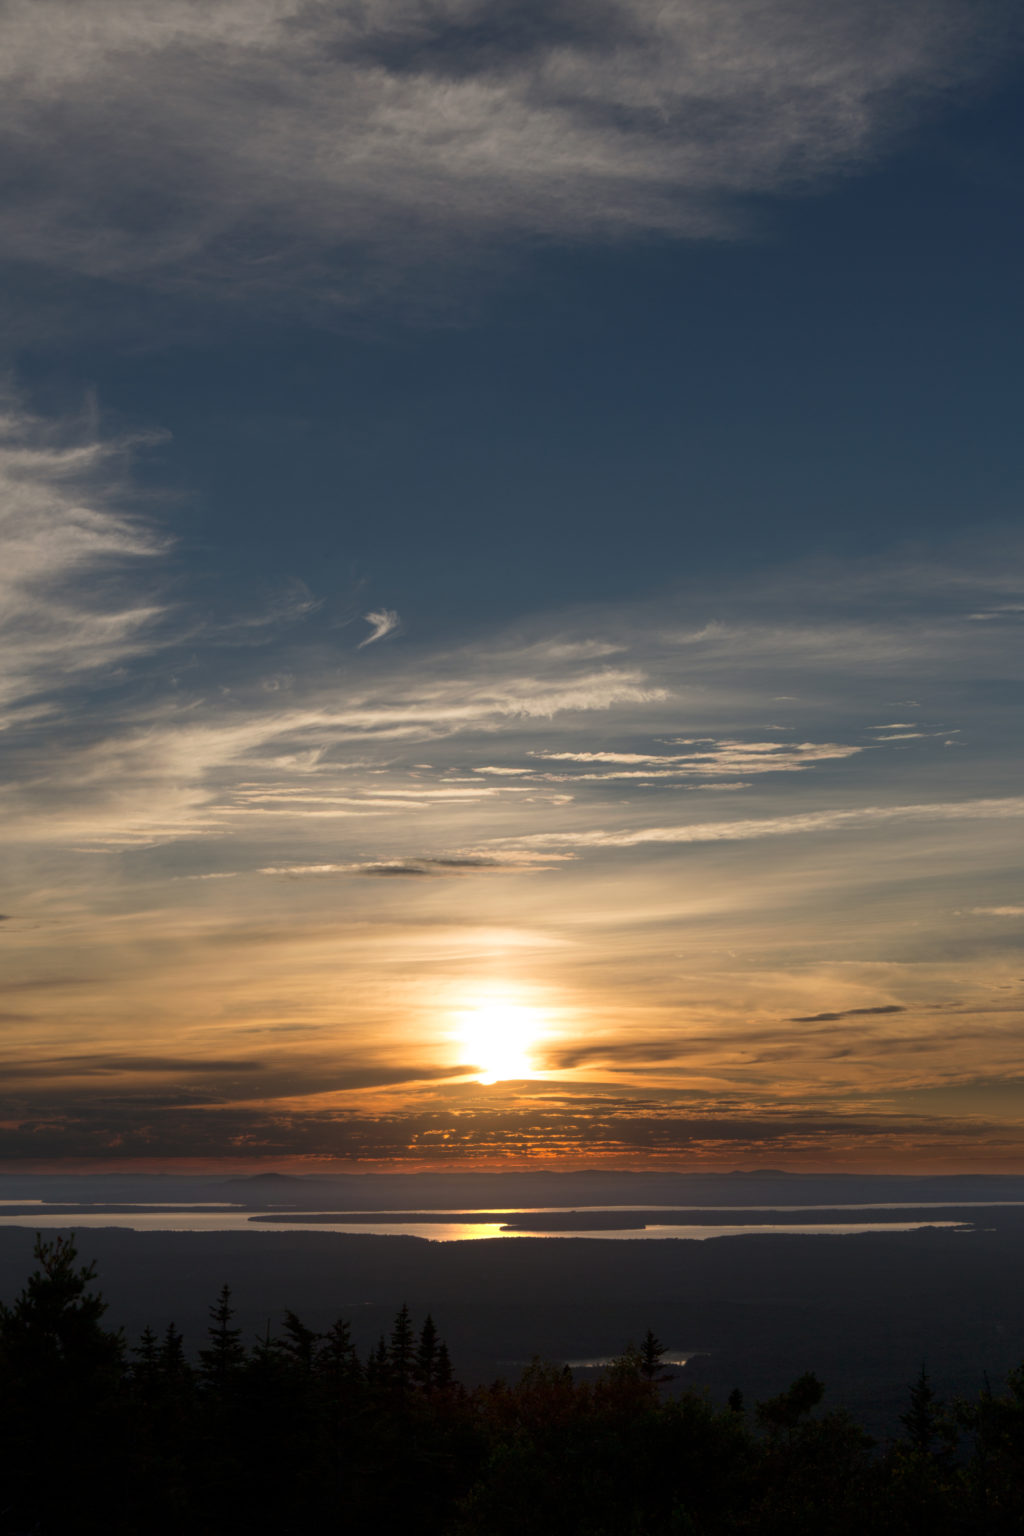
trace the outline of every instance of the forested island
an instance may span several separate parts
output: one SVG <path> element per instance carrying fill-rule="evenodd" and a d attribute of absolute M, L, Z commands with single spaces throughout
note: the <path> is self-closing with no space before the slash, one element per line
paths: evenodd
<path fill-rule="evenodd" d="M 207 1338 L 193 1359 L 173 1321 L 148 1328 L 134 1345 L 108 1327 L 93 1265 L 81 1263 L 73 1238 L 36 1241 L 35 1266 L 19 1295 L 0 1308 L 0 1426 L 3 1455 L 0 1530 L 7 1536 L 63 1532 L 207 1533 L 395 1530 L 444 1536 L 708 1536 L 841 1533 L 1005 1533 L 1024 1531 L 1024 1368 L 970 1400 L 938 1401 L 924 1370 L 910 1387 L 898 1435 L 875 1441 L 843 1408 L 829 1408 L 818 1376 L 806 1372 L 775 1397 L 747 1404 L 739 1387 L 722 1403 L 701 1392 L 666 1395 L 661 1343 L 643 1326 L 597 1381 L 580 1382 L 566 1366 L 536 1360 L 516 1379 L 465 1389 L 432 1317 L 413 1319 L 404 1303 L 370 1354 L 360 1357 L 344 1317 L 320 1333 L 287 1311 L 281 1328 L 247 1343 L 236 1325 L 229 1284 L 212 1300 Z"/>

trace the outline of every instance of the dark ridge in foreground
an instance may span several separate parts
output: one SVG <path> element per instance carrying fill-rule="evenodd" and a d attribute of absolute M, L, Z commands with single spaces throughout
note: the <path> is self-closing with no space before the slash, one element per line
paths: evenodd
<path fill-rule="evenodd" d="M 432 1316 L 415 1320 L 404 1302 L 365 1357 L 355 1346 L 347 1318 L 317 1330 L 287 1309 L 281 1326 L 246 1344 L 225 1283 L 209 1308 L 205 1343 L 192 1363 L 174 1322 L 147 1327 L 133 1348 L 106 1325 L 106 1305 L 71 1241 L 61 1238 L 35 1244 L 35 1269 L 10 1305 L 0 1305 L 0 1441 L 5 1459 L 0 1529 L 8 1536 L 57 1536 L 67 1531 L 118 1536 L 380 1530 L 435 1536 L 817 1536 L 913 1536 L 1016 1535 L 1024 1530 L 1024 1368 L 1015 1368 L 1003 1389 L 943 1403 L 923 1367 L 908 1389 L 897 1435 L 878 1445 L 845 1409 L 824 1407 L 825 1388 L 813 1370 L 795 1376 L 783 1391 L 748 1405 L 737 1387 L 721 1405 L 700 1392 L 663 1393 L 665 1348 L 648 1327 L 638 1345 L 627 1344 L 595 1382 L 579 1382 L 567 1367 L 535 1359 L 511 1386 L 502 1380 L 469 1390 L 458 1381 Z"/>

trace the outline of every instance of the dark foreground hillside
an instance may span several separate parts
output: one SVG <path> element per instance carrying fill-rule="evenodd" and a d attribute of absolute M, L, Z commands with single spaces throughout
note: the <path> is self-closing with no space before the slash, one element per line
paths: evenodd
<path fill-rule="evenodd" d="M 226 1284 L 211 1302 L 202 1346 L 191 1362 L 176 1324 L 162 1320 L 131 1347 L 110 1327 L 93 1268 L 82 1264 L 71 1241 L 38 1242 L 31 1275 L 0 1313 L 0 1532 L 7 1536 L 75 1531 L 125 1536 L 184 1532 L 414 1531 L 432 1536 L 809 1536 L 877 1533 L 1024 1533 L 1024 1370 L 968 1399 L 942 1403 L 922 1370 L 908 1392 L 896 1437 L 878 1445 L 845 1409 L 830 1408 L 818 1376 L 805 1371 L 772 1397 L 748 1403 L 737 1388 L 717 1406 L 706 1392 L 664 1393 L 661 1344 L 649 1329 L 593 1382 L 576 1382 L 567 1367 L 535 1360 L 511 1384 L 461 1385 L 433 1317 L 414 1318 L 404 1303 L 366 1355 L 356 1347 L 347 1317 L 314 1329 L 293 1311 L 251 1343 L 243 1338 Z"/>

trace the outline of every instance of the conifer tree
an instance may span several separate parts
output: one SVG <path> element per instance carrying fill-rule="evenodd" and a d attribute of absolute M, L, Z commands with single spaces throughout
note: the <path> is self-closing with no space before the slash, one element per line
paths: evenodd
<path fill-rule="evenodd" d="M 359 1362 L 351 1336 L 350 1324 L 339 1317 L 322 1337 L 315 1361 L 317 1371 L 335 1381 L 356 1380 L 361 1374 Z"/>
<path fill-rule="evenodd" d="M 5 1532 L 70 1530 L 76 1505 L 98 1508 L 99 1494 L 116 1476 L 116 1435 L 109 1431 L 120 1423 L 119 1392 L 124 1382 L 122 1335 L 102 1327 L 107 1303 L 90 1287 L 96 1273 L 93 1265 L 80 1265 L 73 1235 L 46 1241 L 37 1233 L 34 1250 L 37 1267 L 11 1306 L 0 1304 L 0 1442 L 4 1460 L 0 1490 L 0 1526 Z"/>
<path fill-rule="evenodd" d="M 172 1321 L 168 1323 L 159 1351 L 159 1366 L 162 1376 L 167 1380 L 183 1380 L 187 1375 L 189 1370 L 183 1346 L 183 1336 Z"/>
<path fill-rule="evenodd" d="M 272 1373 L 280 1363 L 281 1343 L 272 1336 L 269 1317 L 262 1335 L 257 1335 L 251 1353 L 251 1364 L 265 1374 Z"/>
<path fill-rule="evenodd" d="M 662 1358 L 666 1351 L 666 1347 L 657 1338 L 649 1327 L 640 1345 L 639 1358 L 639 1373 L 646 1380 L 652 1382 L 668 1379 L 668 1374 L 662 1367 Z"/>
<path fill-rule="evenodd" d="M 404 1390 L 410 1382 L 415 1356 L 415 1340 L 412 1322 L 408 1307 L 404 1302 L 395 1318 L 388 1346 L 387 1357 L 391 1379 L 400 1390 Z"/>
<path fill-rule="evenodd" d="M 95 1275 L 95 1265 L 78 1266 L 74 1235 L 45 1242 L 37 1232 L 34 1253 L 37 1266 L 11 1308 L 0 1303 L 0 1351 L 9 1369 L 38 1385 L 53 1375 L 84 1380 L 101 1373 L 116 1374 L 121 1362 L 123 1343 L 121 1334 L 105 1330 L 100 1323 L 108 1307 L 99 1294 L 89 1289 Z"/>
<path fill-rule="evenodd" d="M 241 1330 L 233 1325 L 234 1310 L 231 1304 L 231 1289 L 226 1283 L 222 1288 L 217 1300 L 210 1308 L 209 1347 L 200 1351 L 200 1360 L 204 1377 L 209 1385 L 223 1389 L 231 1376 L 245 1363 L 246 1353 L 241 1341 Z"/>
<path fill-rule="evenodd" d="M 417 1347 L 413 1371 L 415 1379 L 425 1392 L 429 1394 L 436 1384 L 437 1359 L 439 1346 L 438 1332 L 432 1318 L 428 1313 L 421 1331 Z"/>
<path fill-rule="evenodd" d="M 316 1347 L 322 1336 L 307 1327 L 292 1310 L 285 1312 L 285 1337 L 277 1341 L 277 1347 L 296 1366 L 305 1374 L 312 1374 L 317 1353 Z"/>
<path fill-rule="evenodd" d="M 144 1387 L 152 1387 L 159 1374 L 160 1354 L 157 1337 L 151 1326 L 147 1324 L 140 1337 L 140 1343 L 130 1351 L 137 1358 L 132 1370 L 132 1375 L 135 1381 Z"/>
<path fill-rule="evenodd" d="M 900 1421 L 906 1433 L 908 1441 L 913 1450 L 924 1456 L 931 1455 L 939 1434 L 941 1411 L 923 1362 L 918 1377 L 910 1389 L 910 1402 L 907 1411 L 900 1416 Z"/>
<path fill-rule="evenodd" d="M 453 1384 L 454 1379 L 453 1370 L 447 1346 L 442 1339 L 438 1346 L 434 1377 L 436 1389 L 443 1391 L 449 1389 Z"/>
<path fill-rule="evenodd" d="M 385 1337 L 382 1333 L 375 1348 L 367 1358 L 366 1375 L 368 1383 L 379 1386 L 384 1384 L 388 1381 L 390 1374 L 388 1344 Z"/>

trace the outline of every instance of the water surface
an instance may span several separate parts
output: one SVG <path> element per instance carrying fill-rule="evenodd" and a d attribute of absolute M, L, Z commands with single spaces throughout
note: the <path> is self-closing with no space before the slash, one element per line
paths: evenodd
<path fill-rule="evenodd" d="M 907 1232 L 929 1227 L 969 1230 L 967 1222 L 952 1220 L 766 1222 L 630 1224 L 630 1207 L 591 1208 L 613 1213 L 623 1211 L 623 1226 L 552 1225 L 546 1228 L 515 1227 L 516 1216 L 546 1214 L 546 1207 L 483 1213 L 463 1212 L 375 1213 L 307 1213 L 295 1220 L 282 1211 L 259 1213 L 236 1207 L 197 1205 L 77 1207 L 26 1201 L 5 1203 L 9 1207 L 0 1213 L 0 1225 L 81 1230 L 113 1227 L 139 1231 L 222 1232 L 235 1231 L 321 1232 L 374 1236 L 411 1236 L 439 1242 L 513 1238 L 585 1238 L 593 1240 L 696 1240 L 749 1235 L 855 1235 L 878 1232 Z M 550 1215 L 583 1216 L 585 1212 L 551 1210 Z M 650 1206 L 631 1209 L 651 1211 Z"/>

